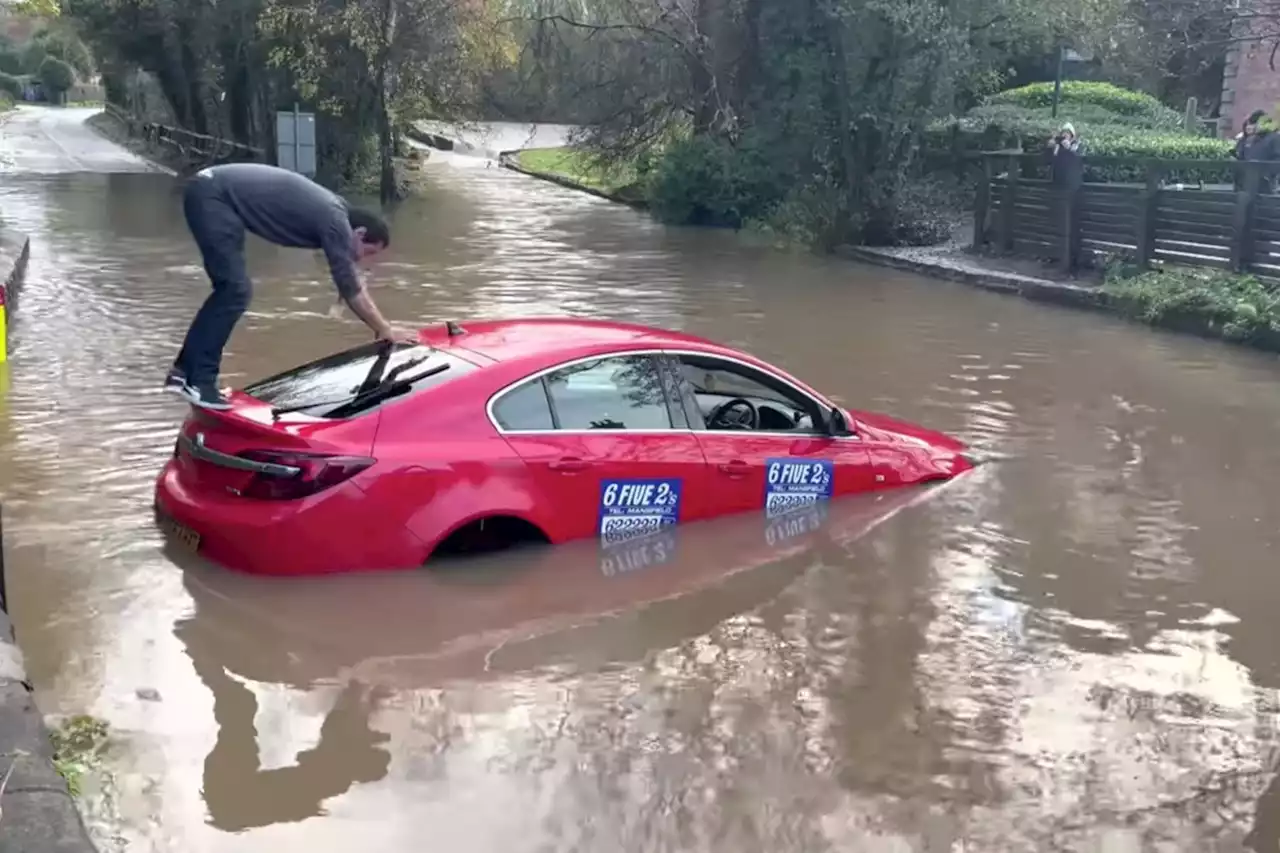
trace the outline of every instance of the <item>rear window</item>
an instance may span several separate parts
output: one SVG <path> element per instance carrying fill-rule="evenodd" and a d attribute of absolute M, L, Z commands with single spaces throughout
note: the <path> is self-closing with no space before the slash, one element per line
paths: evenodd
<path fill-rule="evenodd" d="M 295 410 L 311 416 L 336 418 L 347 417 L 376 409 L 381 403 L 432 388 L 476 370 L 476 366 L 445 351 L 415 344 L 396 344 L 390 347 L 385 343 L 375 342 L 323 358 L 262 380 L 245 388 L 245 393 L 275 408 Z M 376 388 L 383 382 L 416 377 L 424 373 L 432 374 L 414 380 L 406 391 L 384 400 L 371 401 L 362 405 L 351 405 L 353 399 Z"/>

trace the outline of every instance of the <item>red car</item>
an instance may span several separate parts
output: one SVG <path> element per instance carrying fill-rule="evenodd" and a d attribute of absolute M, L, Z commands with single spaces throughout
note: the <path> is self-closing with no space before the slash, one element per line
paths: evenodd
<path fill-rule="evenodd" d="M 777 516 L 843 495 L 951 478 L 973 467 L 960 441 L 876 414 L 842 409 L 787 373 L 750 356 L 701 338 L 639 325 L 566 318 L 449 323 L 422 331 L 417 345 L 368 344 L 304 365 L 235 391 L 229 411 L 192 409 L 156 485 L 156 504 L 161 526 L 179 542 L 226 567 L 258 574 L 301 575 L 420 566 L 432 557 L 533 541 L 556 543 L 597 536 L 607 549 L 679 524 L 749 510 Z"/>

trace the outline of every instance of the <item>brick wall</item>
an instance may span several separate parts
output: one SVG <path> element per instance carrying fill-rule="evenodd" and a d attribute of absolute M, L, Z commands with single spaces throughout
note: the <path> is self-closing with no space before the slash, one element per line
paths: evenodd
<path fill-rule="evenodd" d="M 1267 41 L 1240 40 L 1231 45 L 1226 52 L 1219 130 L 1221 136 L 1230 138 L 1239 132 L 1245 118 L 1254 110 L 1261 109 L 1280 122 L 1280 70 L 1272 70 L 1270 66 L 1274 38 Z M 1250 34 L 1249 30 L 1239 28 L 1245 25 L 1237 25 L 1237 37 L 1242 39 Z M 1276 67 L 1280 69 L 1280 51 L 1276 56 Z M 1265 26 L 1274 27 L 1274 23 Z"/>

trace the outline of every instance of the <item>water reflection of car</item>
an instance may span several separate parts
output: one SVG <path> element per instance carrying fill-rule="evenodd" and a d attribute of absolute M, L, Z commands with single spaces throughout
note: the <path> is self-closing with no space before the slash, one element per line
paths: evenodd
<path fill-rule="evenodd" d="M 704 339 L 637 325 L 575 319 L 520 319 L 424 329 L 417 345 L 366 345 L 267 378 L 233 394 L 229 412 L 192 409 L 156 487 L 160 524 L 178 541 L 223 565 L 253 573 L 295 575 L 420 566 L 430 557 L 534 541 L 557 543 L 596 537 L 606 544 L 652 534 L 673 524 L 762 509 L 775 517 L 834 497 L 953 477 L 971 467 L 961 443 L 945 435 L 868 412 L 845 410 L 789 374 L 758 359 Z"/>
<path fill-rule="evenodd" d="M 538 665 L 565 655 L 607 657 L 611 661 L 636 659 L 647 649 L 669 647 L 773 598 L 816 562 L 835 562 L 830 549 L 843 549 L 889 517 L 931 497 L 938 486 L 901 489 L 816 505 L 777 519 L 753 513 L 660 532 L 644 539 L 599 549 L 588 543 L 471 559 L 440 572 L 313 578 L 290 582 L 223 571 L 179 550 L 172 550 L 196 607 L 177 630 L 194 657 L 215 661 L 240 678 L 301 688 L 355 678 L 363 682 L 427 688 L 453 678 L 475 679 Z M 604 640 L 621 620 L 631 626 L 624 640 Z"/>
<path fill-rule="evenodd" d="M 200 679 L 212 695 L 217 735 L 205 762 L 202 789 L 212 825 L 229 832 L 312 816 L 327 799 L 385 775 L 394 746 L 370 721 L 384 699 L 460 681 L 479 682 L 550 666 L 585 671 L 640 659 L 711 630 L 716 624 L 771 601 L 813 566 L 840 561 L 832 549 L 843 549 L 879 523 L 934 493 L 936 487 L 901 489 L 815 505 L 776 519 L 754 514 L 665 530 L 645 539 L 598 550 L 588 542 L 467 561 L 449 572 L 333 576 L 288 581 L 221 571 L 189 553 L 171 549 L 195 606 L 174 627 Z M 289 761 L 268 766 L 262 757 L 258 696 L 280 690 L 338 690 L 314 744 Z"/>

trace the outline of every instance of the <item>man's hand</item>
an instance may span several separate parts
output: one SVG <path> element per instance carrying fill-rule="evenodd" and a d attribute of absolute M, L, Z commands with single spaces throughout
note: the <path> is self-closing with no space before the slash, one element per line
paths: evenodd
<path fill-rule="evenodd" d="M 363 289 L 347 303 L 357 315 L 373 332 L 376 340 L 417 343 L 419 335 L 415 332 L 407 332 L 397 331 L 382 315 L 368 293 L 367 289 Z"/>
<path fill-rule="evenodd" d="M 416 344 L 420 342 L 420 335 L 418 331 L 403 329 L 399 329 L 389 326 L 387 328 L 375 333 L 375 340 L 382 341 L 387 341 L 395 343 Z"/>

